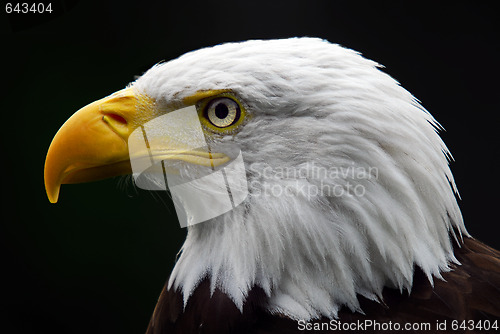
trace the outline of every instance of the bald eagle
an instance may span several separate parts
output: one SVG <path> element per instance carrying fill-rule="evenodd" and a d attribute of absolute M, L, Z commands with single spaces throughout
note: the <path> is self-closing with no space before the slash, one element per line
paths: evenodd
<path fill-rule="evenodd" d="M 224 44 L 191 52 L 169 62 L 157 64 L 124 89 L 82 108 L 67 120 L 55 136 L 48 151 L 45 166 L 45 183 L 50 202 L 57 202 L 61 184 L 91 181 L 136 172 L 130 138 L 136 133 L 144 137 L 142 156 L 163 164 L 163 176 L 188 174 L 192 167 L 209 167 L 213 175 L 235 160 L 223 147 L 236 146 L 241 154 L 246 193 L 238 203 L 232 202 L 230 209 L 189 224 L 187 236 L 177 261 L 155 308 L 146 333 L 290 333 L 307 331 L 326 332 L 338 329 L 346 331 L 435 331 L 439 333 L 498 329 L 500 313 L 500 253 L 471 237 L 465 228 L 457 200 L 458 193 L 449 165 L 450 153 L 437 133 L 441 126 L 408 91 L 379 69 L 378 64 L 349 49 L 315 38 L 260 40 Z M 203 212 L 212 206 L 196 200 L 206 189 L 188 193 L 188 199 L 200 204 Z M 167 119 L 168 132 L 161 126 L 147 130 L 157 120 L 175 113 L 180 117 Z M 199 133 L 209 149 L 201 150 L 194 143 Z M 192 218 L 197 207 L 186 205 L 183 213 Z M 189 112 L 195 115 L 194 122 L 182 120 Z M 206 196 L 210 202 L 217 196 Z"/>

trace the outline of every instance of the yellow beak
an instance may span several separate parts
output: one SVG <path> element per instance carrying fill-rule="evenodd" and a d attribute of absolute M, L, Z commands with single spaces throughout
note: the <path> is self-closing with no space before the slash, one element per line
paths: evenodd
<path fill-rule="evenodd" d="M 144 132 L 143 125 L 161 114 L 168 112 L 168 107 L 164 110 L 159 110 L 155 100 L 146 95 L 141 94 L 132 88 L 127 88 L 88 105 L 78 111 L 67 120 L 56 134 L 49 148 L 46 159 L 44 174 L 46 191 L 50 202 L 57 203 L 61 184 L 77 183 L 94 181 L 120 175 L 132 173 L 130 158 L 128 139 L 135 129 L 141 126 Z M 155 137 L 150 137 L 147 146 L 147 151 L 137 150 L 133 159 L 149 158 L 153 156 L 158 160 L 178 160 L 198 165 L 216 167 L 230 161 L 229 157 L 225 153 L 198 151 L 184 146 L 192 140 L 190 131 L 180 131 L 172 137 L 165 133 Z M 183 105 L 191 105 L 200 99 L 220 93 L 219 91 L 203 91 L 184 99 Z"/>
<path fill-rule="evenodd" d="M 144 97 L 136 94 L 133 89 L 129 88 L 117 92 L 107 97 L 92 103 L 79 110 L 66 121 L 54 137 L 47 154 L 44 173 L 46 191 L 50 202 L 55 203 L 58 199 L 61 184 L 76 183 L 93 181 L 119 175 L 131 173 L 131 168 L 127 141 L 130 134 L 138 125 L 138 116 L 143 120 L 148 118 L 153 111 L 144 107 Z M 138 114 L 137 109 L 140 104 L 142 113 Z"/>

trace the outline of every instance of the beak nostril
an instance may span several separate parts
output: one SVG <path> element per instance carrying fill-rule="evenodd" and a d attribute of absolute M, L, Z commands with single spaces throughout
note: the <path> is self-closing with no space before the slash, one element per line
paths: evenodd
<path fill-rule="evenodd" d="M 129 127 L 128 126 L 127 120 L 123 117 L 119 115 L 113 113 L 109 113 L 102 116 L 102 121 L 108 125 L 111 129 L 121 136 L 128 136 Z"/>
<path fill-rule="evenodd" d="M 123 117 L 119 115 L 111 113 L 105 115 L 120 123 L 124 125 L 128 124 L 127 123 L 126 119 Z"/>

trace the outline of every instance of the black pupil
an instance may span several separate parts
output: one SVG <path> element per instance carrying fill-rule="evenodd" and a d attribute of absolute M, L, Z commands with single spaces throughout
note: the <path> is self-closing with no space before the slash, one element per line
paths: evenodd
<path fill-rule="evenodd" d="M 219 119 L 223 119 L 227 117 L 229 112 L 229 110 L 226 104 L 222 103 L 219 103 L 215 108 L 215 114 Z"/>

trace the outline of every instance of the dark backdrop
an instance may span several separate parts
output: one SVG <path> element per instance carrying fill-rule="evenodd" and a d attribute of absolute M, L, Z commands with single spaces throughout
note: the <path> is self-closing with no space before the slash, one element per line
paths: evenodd
<path fill-rule="evenodd" d="M 318 36 L 357 50 L 386 66 L 385 70 L 415 95 L 446 129 L 442 136 L 457 160 L 451 165 L 462 196 L 461 206 L 468 229 L 477 238 L 500 249 L 498 220 L 495 209 L 499 206 L 497 160 L 498 130 L 499 46 L 496 7 L 470 2 L 453 2 L 425 7 L 404 2 L 304 1 L 166 1 L 162 4 L 127 4 L 123 1 L 96 2 L 52 1 L 53 14 L 5 14 L 3 2 L 1 18 L 1 92 L 2 204 L 2 220 L 0 232 L 3 283 L 1 296 L 2 306 L 0 328 L 5 333 L 143 333 L 185 234 L 178 226 L 170 201 L 120 184 L 117 179 L 75 186 L 63 186 L 60 201 L 57 205 L 48 204 L 43 183 L 43 167 L 45 155 L 52 138 L 62 123 L 75 111 L 88 103 L 120 89 L 158 61 L 171 59 L 191 50 L 228 41 L 299 36 Z"/>

